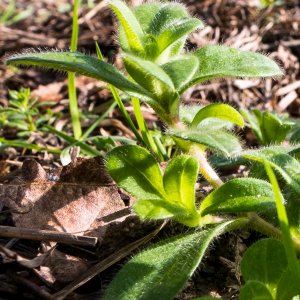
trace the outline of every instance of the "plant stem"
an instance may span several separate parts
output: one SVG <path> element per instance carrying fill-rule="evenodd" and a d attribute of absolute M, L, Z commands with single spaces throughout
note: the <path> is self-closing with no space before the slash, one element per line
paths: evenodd
<path fill-rule="evenodd" d="M 264 234 L 270 237 L 272 237 L 278 239 L 282 241 L 283 239 L 281 230 L 275 227 L 261 218 L 255 213 L 250 213 L 250 218 L 251 222 L 249 223 L 248 227 Z M 291 236 L 293 244 L 298 257 L 300 257 L 300 241 L 297 239 Z"/>
<path fill-rule="evenodd" d="M 200 166 L 199 169 L 200 172 L 211 185 L 216 189 L 222 185 L 223 183 L 222 181 L 217 174 L 210 165 L 207 160 L 205 156 L 205 152 L 203 151 L 199 145 L 195 144 L 190 147 L 190 149 L 189 153 L 195 157 L 196 157 L 198 161 Z"/>
<path fill-rule="evenodd" d="M 80 121 L 80 116 L 78 108 L 77 101 L 75 82 L 75 73 L 68 72 L 68 85 L 70 104 L 70 111 L 72 119 L 73 131 L 75 139 L 80 139 L 82 133 Z M 76 51 L 77 46 L 78 32 L 77 12 L 78 0 L 75 0 L 73 12 L 73 21 L 72 32 L 71 45 L 70 49 L 72 53 L 72 51 Z"/>
<path fill-rule="evenodd" d="M 187 152 L 198 160 L 200 167 L 199 166 L 199 171 L 204 177 L 215 189 L 219 187 L 223 184 L 223 182 L 207 161 L 205 154 L 204 147 L 196 143 L 183 143 L 186 145 L 184 150 L 178 143 L 178 139 L 174 139 L 174 140 L 178 146 L 182 151 Z M 178 120 L 174 120 L 175 124 L 172 125 L 173 127 L 182 129 L 185 127 L 183 123 L 182 122 Z"/>

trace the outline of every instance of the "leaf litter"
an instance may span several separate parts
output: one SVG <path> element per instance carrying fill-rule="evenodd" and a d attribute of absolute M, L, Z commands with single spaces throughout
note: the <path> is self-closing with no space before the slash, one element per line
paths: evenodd
<path fill-rule="evenodd" d="M 259 109 L 287 111 L 296 118 L 300 115 L 299 78 L 299 8 L 294 1 L 288 1 L 271 9 L 258 7 L 261 1 L 215 1 L 211 0 L 195 1 L 185 1 L 191 12 L 198 14 L 207 24 L 206 28 L 190 37 L 190 48 L 225 42 L 227 45 L 250 50 L 271 52 L 270 56 L 280 62 L 286 74 L 282 81 L 234 80 L 214 82 L 190 89 L 184 96 L 183 102 L 187 105 L 197 102 L 206 104 L 212 101 L 225 101 L 240 107 L 255 107 Z M 21 176 L 11 179 L 1 187 L 1 195 L 5 195 L 6 209 L 12 210 L 12 220 L 18 228 L 26 228 L 55 230 L 68 233 L 85 234 L 103 239 L 97 250 L 87 248 L 97 256 L 89 256 L 89 260 L 105 258 L 128 241 L 132 242 L 139 237 L 138 230 L 144 233 L 142 224 L 131 215 L 118 218 L 119 222 L 114 221 L 112 211 L 117 214 L 128 208 L 120 197 L 119 190 L 111 182 L 103 186 L 96 184 L 87 185 L 89 176 L 85 174 L 85 183 L 81 181 L 73 183 L 71 179 L 61 179 L 61 174 L 69 173 L 66 168 L 44 172 L 35 162 L 25 162 Z M 29 18 L 16 25 L 1 28 L 0 47 L 1 56 L 5 51 L 17 51 L 20 44 L 22 48 L 41 46 L 64 48 L 68 46 L 71 29 L 70 12 L 57 14 L 57 4 L 49 0 L 38 3 L 33 13 L 35 18 Z M 229 233 L 226 238 L 213 245 L 205 264 L 200 267 L 199 272 L 202 276 L 194 281 L 187 283 L 186 288 L 178 295 L 178 299 L 188 299 L 208 295 L 230 299 L 238 297 L 237 289 L 240 283 L 235 277 L 230 275 L 225 268 L 218 263 L 219 256 L 234 262 L 238 261 L 234 247 L 239 239 Z M 42 95 L 43 91 L 42 87 L 52 83 L 55 76 L 64 86 L 53 86 L 52 97 L 58 101 L 55 110 L 64 111 L 64 118 L 68 118 L 66 94 L 66 82 L 62 80 L 59 74 L 50 76 L 35 70 L 26 70 L 16 74 L 0 66 L 0 102 L 6 106 L 8 99 L 7 89 L 16 89 L 23 85 Z M 82 10 L 81 25 L 82 33 L 79 40 L 79 45 L 92 52 L 95 38 L 106 55 L 113 50 L 116 54 L 116 64 L 120 64 L 120 59 L 114 43 L 113 31 L 115 27 L 109 12 L 102 3 L 91 10 L 92 14 L 84 15 Z M 81 109 L 91 111 L 111 98 L 110 94 L 105 90 L 99 91 L 98 83 L 94 81 L 86 82 L 82 79 L 78 90 Z M 116 129 L 116 123 L 110 117 L 100 127 L 102 132 L 126 134 L 123 128 Z M 19 173 L 18 166 L 6 162 L 2 169 L 3 180 L 9 179 L 9 172 Z M 48 164 L 55 165 L 58 160 L 55 156 L 38 152 L 34 156 L 42 162 L 46 157 Z M 256 142 L 246 129 L 245 134 L 247 146 L 253 146 Z M 38 20 L 38 12 L 43 9 L 49 10 L 50 15 L 43 20 Z M 151 127 L 155 117 L 149 112 L 145 115 L 147 124 Z M 3 137 L 15 138 L 15 132 L 4 128 Z M 26 175 L 26 165 L 37 171 L 35 176 Z M 56 137 L 50 135 L 49 140 L 55 140 L 54 146 L 64 148 L 64 144 L 57 141 Z M 105 205 L 110 205 L 111 200 L 106 200 L 110 192 L 115 200 L 112 210 Z M 25 159 L 15 154 L 9 160 L 19 163 Z M 83 191 L 89 191 L 92 203 L 88 205 Z M 23 244 L 19 242 L 14 245 L 18 256 L 25 250 L 17 247 Z M 104 195 L 104 206 L 97 202 L 96 195 Z M 116 119 L 122 115 L 115 108 L 111 115 Z M 34 256 L 37 245 L 27 246 Z M 89 211 L 93 206 L 100 211 L 97 215 Z M 64 256 L 68 256 L 56 248 L 48 259 L 58 251 Z M 66 197 L 62 200 L 59 191 L 66 192 Z M 27 156 L 34 154 L 24 150 L 21 154 Z M 131 0 L 132 5 L 139 5 L 140 1 Z M 74 217 L 67 216 L 66 212 L 74 212 Z M 244 243 L 249 243 L 248 238 L 242 238 Z M 15 185 L 10 191 L 6 185 Z M 53 257 L 53 261 L 60 261 L 60 253 L 57 259 Z M 132 111 L 132 107 L 128 106 L 128 111 Z M 23 29 L 31 28 L 33 32 Z M 0 242 L 5 245 L 7 240 Z M 122 198 L 127 196 L 121 193 Z"/>

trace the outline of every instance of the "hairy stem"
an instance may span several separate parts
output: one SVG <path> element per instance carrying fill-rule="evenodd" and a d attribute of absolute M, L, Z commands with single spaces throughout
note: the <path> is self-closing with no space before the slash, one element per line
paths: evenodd
<path fill-rule="evenodd" d="M 250 218 L 251 222 L 250 222 L 248 227 L 264 234 L 270 237 L 278 239 L 282 241 L 283 239 L 281 230 L 275 227 L 261 218 L 255 213 L 250 213 Z M 300 257 L 300 241 L 292 236 L 291 236 L 293 244 L 294 247 L 298 257 Z"/>
<path fill-rule="evenodd" d="M 215 189 L 221 186 L 223 183 L 222 181 L 217 174 L 210 165 L 207 160 L 204 152 L 199 145 L 195 144 L 190 147 L 190 149 L 189 153 L 195 157 L 196 157 L 198 161 L 200 166 L 199 169 L 200 172 L 204 177 Z"/>
<path fill-rule="evenodd" d="M 199 144 L 195 143 L 186 143 L 186 145 L 190 145 L 185 149 L 181 149 L 184 151 L 188 150 L 189 154 L 197 158 L 198 161 L 200 166 L 199 171 L 204 177 L 215 189 L 219 187 L 223 184 L 222 180 L 220 178 L 208 162 L 206 158 L 204 149 Z M 174 123 L 173 127 L 180 128 L 180 129 L 184 128 L 184 124 L 182 122 L 178 120 L 174 120 L 175 125 Z"/>

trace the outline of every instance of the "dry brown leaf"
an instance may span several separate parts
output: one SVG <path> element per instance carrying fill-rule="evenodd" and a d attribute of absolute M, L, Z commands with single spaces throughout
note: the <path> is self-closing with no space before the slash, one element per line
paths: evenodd
<path fill-rule="evenodd" d="M 51 249 L 45 253 L 31 260 L 29 260 L 19 255 L 15 252 L 11 250 L 0 245 L 0 252 L 3 257 L 4 257 L 3 262 L 4 263 L 9 263 L 13 261 L 17 262 L 19 265 L 28 268 L 36 268 L 42 265 L 49 256 L 52 251 L 52 249 Z"/>
<path fill-rule="evenodd" d="M 59 82 L 60 83 L 55 82 L 57 83 L 52 83 L 45 86 L 41 85 L 39 85 L 37 89 L 33 91 L 33 96 L 31 97 L 35 98 L 37 97 L 39 98 L 39 102 L 57 102 L 61 100 L 63 96 L 62 95 L 60 92 L 63 85 L 63 83 Z"/>
<path fill-rule="evenodd" d="M 120 197 L 117 187 L 106 172 L 103 166 L 103 157 L 98 157 L 91 159 L 76 158 L 70 165 L 57 169 L 53 169 L 48 173 L 34 160 L 25 160 L 22 167 L 22 176 L 14 179 L 9 183 L 0 185 L 0 200 L 13 211 L 13 219 L 17 227 L 33 229 L 38 229 L 55 230 L 70 233 L 80 233 L 88 229 L 97 217 L 105 216 L 124 208 L 125 204 Z"/>
<path fill-rule="evenodd" d="M 78 276 L 87 271 L 90 266 L 83 260 L 77 257 L 72 256 L 61 252 L 56 249 L 54 249 L 40 267 L 40 270 L 35 270 L 36 274 L 45 282 L 46 282 L 48 286 L 52 286 L 55 284 L 67 283 L 72 281 L 78 277 Z"/>

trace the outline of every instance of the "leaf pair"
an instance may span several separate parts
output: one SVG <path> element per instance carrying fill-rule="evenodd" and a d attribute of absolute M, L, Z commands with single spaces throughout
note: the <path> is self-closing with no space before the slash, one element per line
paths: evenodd
<path fill-rule="evenodd" d="M 260 299 L 269 300 L 290 300 L 295 296 L 300 294 L 300 284 L 292 274 L 292 273 L 288 267 L 288 263 L 284 247 L 281 241 L 273 239 L 264 239 L 255 243 L 248 249 L 243 257 L 241 264 L 242 275 L 246 282 L 245 286 L 241 289 L 240 298 L 242 300 L 256 300 Z"/>
<path fill-rule="evenodd" d="M 231 106 L 224 104 L 211 104 L 198 110 L 192 110 L 188 111 L 183 109 L 183 114 L 181 113 L 184 122 L 188 124 L 190 128 L 186 129 L 171 129 L 169 133 L 176 138 L 174 139 L 178 145 L 183 151 L 188 152 L 190 147 L 193 143 L 197 143 L 201 145 L 229 156 L 233 154 L 238 153 L 242 150 L 239 139 L 228 131 L 224 131 L 224 127 L 228 127 L 228 122 L 234 123 L 242 127 L 243 127 L 243 120 L 240 114 Z"/>
<path fill-rule="evenodd" d="M 123 1 L 115 0 L 109 4 L 116 14 L 120 22 L 119 33 L 119 39 L 121 47 L 124 52 L 131 53 L 151 60 L 168 61 L 170 58 L 179 54 L 183 48 L 188 34 L 197 29 L 204 27 L 203 22 L 195 18 L 191 18 L 184 7 L 178 4 L 172 3 L 165 4 L 161 3 L 149 3 L 132 8 L 127 7 Z"/>
<path fill-rule="evenodd" d="M 192 157 L 184 155 L 174 158 L 167 166 L 163 177 L 160 167 L 154 157 L 146 150 L 137 146 L 127 145 L 115 148 L 106 155 L 106 168 L 111 177 L 123 188 L 128 192 L 140 200 L 133 203 L 133 208 L 136 214 L 143 220 L 152 219 L 163 219 L 172 217 L 182 223 L 193 227 L 199 225 L 199 214 L 196 209 L 195 204 L 194 188 L 198 173 L 198 163 L 196 159 Z"/>

